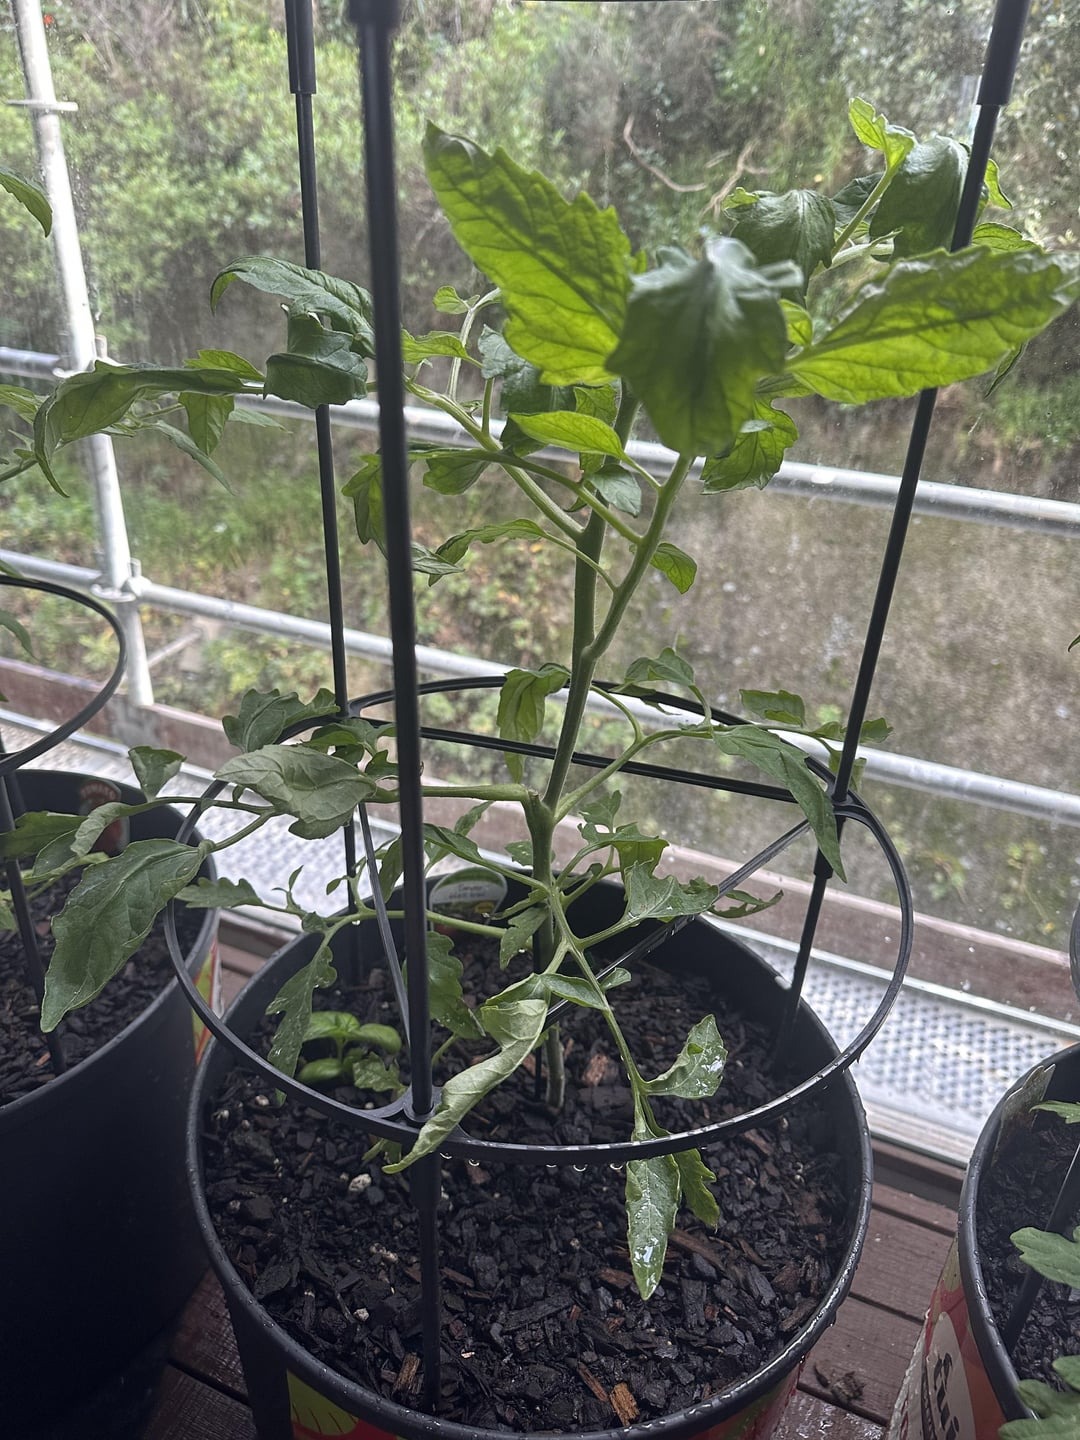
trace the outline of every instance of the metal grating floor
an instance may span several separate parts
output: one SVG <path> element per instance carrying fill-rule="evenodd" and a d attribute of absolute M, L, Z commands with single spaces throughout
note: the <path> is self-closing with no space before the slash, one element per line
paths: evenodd
<path fill-rule="evenodd" d="M 919 980 L 908 980 L 891 1015 L 854 1070 L 875 1133 L 947 1159 L 965 1160 L 987 1115 L 1009 1082 L 1054 1051 L 1080 1039 L 1080 1026 L 1034 1015 Z M 326 887 L 340 873 L 341 843 L 337 836 L 314 843 L 289 835 L 285 821 L 217 857 L 219 872 L 235 879 L 247 876 L 256 886 L 283 885 L 290 874 L 301 869 L 294 891 L 301 904 L 328 914 L 338 907 L 338 897 Z M 805 996 L 841 1045 L 852 1039 L 877 1006 L 889 977 L 856 959 L 815 950 Z M 36 765 L 42 768 L 70 768 L 130 782 L 132 778 L 124 748 L 89 735 L 63 743 Z M 795 946 L 736 925 L 724 926 L 789 977 Z M 34 723 L 0 710 L 7 745 L 24 743 L 41 732 Z M 171 787 L 175 793 L 200 793 L 210 777 L 194 769 L 181 775 Z M 213 837 L 229 832 L 231 816 L 208 817 L 203 828 Z M 393 832 L 391 827 L 372 822 L 377 843 Z"/>

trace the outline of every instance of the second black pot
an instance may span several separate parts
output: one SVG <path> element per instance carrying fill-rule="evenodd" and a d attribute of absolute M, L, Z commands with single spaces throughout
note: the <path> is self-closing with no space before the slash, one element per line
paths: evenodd
<path fill-rule="evenodd" d="M 199 1220 L 213 1265 L 225 1289 L 260 1440 L 295 1440 L 324 1434 L 378 1440 L 391 1436 L 420 1440 L 494 1440 L 513 1432 L 480 1430 L 410 1410 L 334 1372 L 302 1349 L 258 1304 L 221 1245 L 206 1204 L 200 1136 L 203 1111 L 234 1061 L 227 1047 L 214 1040 L 193 1092 L 189 1131 L 189 1168 Z M 869 1218 L 871 1151 L 864 1114 L 851 1077 L 844 1073 L 816 1100 L 830 1144 L 845 1158 L 850 1205 L 845 1222 L 845 1255 L 822 1302 L 777 1355 L 752 1375 L 699 1405 L 644 1425 L 587 1433 L 599 1440 L 736 1435 L 766 1436 L 777 1420 L 805 1355 L 832 1319 L 851 1282 Z M 655 949 L 649 960 L 665 967 L 707 973 L 725 995 L 736 995 L 746 1017 L 774 1023 L 781 993 L 777 974 L 755 954 L 708 923 L 699 920 Z M 231 1029 L 242 1038 L 250 1036 L 279 987 L 311 958 L 317 939 L 305 935 L 278 952 L 237 998 L 227 1017 Z M 805 1004 L 800 1011 L 790 1051 L 806 1074 L 833 1059 L 837 1047 Z M 359 928 L 362 966 L 382 955 L 373 922 Z M 617 915 L 621 909 L 620 893 L 612 888 L 601 903 Z"/>

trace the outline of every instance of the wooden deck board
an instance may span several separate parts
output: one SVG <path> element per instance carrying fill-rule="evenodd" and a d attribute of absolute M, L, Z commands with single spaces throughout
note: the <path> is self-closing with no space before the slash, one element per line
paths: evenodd
<path fill-rule="evenodd" d="M 882 1424 L 888 1419 L 920 1330 L 920 1322 L 883 1310 L 851 1296 L 842 1305 L 835 1324 L 827 1330 L 809 1356 L 800 1384 L 807 1392 L 826 1400 L 857 1390 L 841 1407 Z"/>
<path fill-rule="evenodd" d="M 157 1407 L 141 1440 L 257 1440 L 255 1426 L 247 1406 L 170 1365 L 166 1371 L 160 1388 Z"/>
<path fill-rule="evenodd" d="M 911 1320 L 922 1321 L 930 1295 L 940 1273 L 951 1243 L 951 1235 L 913 1223 L 874 1206 L 862 1256 L 852 1287 L 852 1296 Z"/>

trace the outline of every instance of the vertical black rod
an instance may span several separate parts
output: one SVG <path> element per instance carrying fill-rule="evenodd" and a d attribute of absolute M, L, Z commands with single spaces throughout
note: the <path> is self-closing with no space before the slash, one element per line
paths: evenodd
<path fill-rule="evenodd" d="M 314 270 L 322 267 L 312 97 L 316 90 L 315 53 L 310 0 L 285 0 L 286 26 L 290 87 L 295 98 L 298 159 L 306 267 Z M 344 633 L 345 627 L 336 500 L 335 470 L 329 407 L 322 404 L 315 412 L 325 566 L 335 700 L 342 715 L 347 712 L 349 697 Z M 357 847 L 354 828 L 351 824 L 343 830 L 346 866 L 349 875 L 356 874 Z"/>
<path fill-rule="evenodd" d="M 920 392 L 875 596 L 847 720 L 847 730 L 834 785 L 834 798 L 838 803 L 846 799 L 855 762 L 860 730 L 866 717 L 874 677 L 893 596 L 938 393 L 936 388 Z M 998 0 L 978 97 L 980 108 L 951 245 L 953 251 L 970 244 L 979 209 L 986 167 L 1000 111 L 1009 97 L 1030 0 Z M 824 895 L 833 871 L 819 851 L 787 1005 L 777 1036 L 777 1054 L 786 1048 L 795 1021 Z"/>
<path fill-rule="evenodd" d="M 403 872 L 404 930 L 410 1024 L 411 1114 L 422 1121 L 434 1108 L 428 982 L 419 708 L 415 647 L 416 642 L 400 326 L 396 194 L 393 148 L 390 35 L 398 20 L 396 0 L 350 0 L 349 15 L 356 27 L 359 43 L 378 393 L 393 666 Z M 440 1387 L 441 1295 L 438 1220 L 440 1162 L 436 1154 L 419 1161 L 411 1170 L 412 1199 L 417 1213 L 422 1284 L 423 1406 L 431 1412 L 438 1406 Z"/>
<path fill-rule="evenodd" d="M 1001 1331 L 1002 1341 L 1007 1351 L 1012 1353 L 1044 1281 L 1043 1276 L 1031 1268 L 1026 1275 Z M 1046 1232 L 1065 1233 L 1080 1203 L 1080 1148 L 1073 1158 L 1045 1227 Z"/>
<path fill-rule="evenodd" d="M 43 1000 L 45 987 L 45 969 L 43 965 L 20 867 L 17 861 L 12 860 L 3 866 L 9 888 L 23 950 L 27 976 L 40 1007 Z M 0 780 L 0 834 L 8 833 L 14 829 L 15 822 L 8 787 L 8 778 L 3 776 Z M 55 1075 L 63 1074 L 68 1067 L 59 1035 L 54 1031 L 44 1035 Z"/>

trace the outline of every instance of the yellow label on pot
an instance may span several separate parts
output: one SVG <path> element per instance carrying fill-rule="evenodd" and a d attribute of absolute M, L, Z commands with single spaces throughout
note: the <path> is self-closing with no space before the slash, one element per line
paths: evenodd
<path fill-rule="evenodd" d="M 287 1377 L 294 1440 L 351 1440 L 398 1440 L 398 1437 L 348 1413 L 293 1374 L 288 1372 Z"/>

